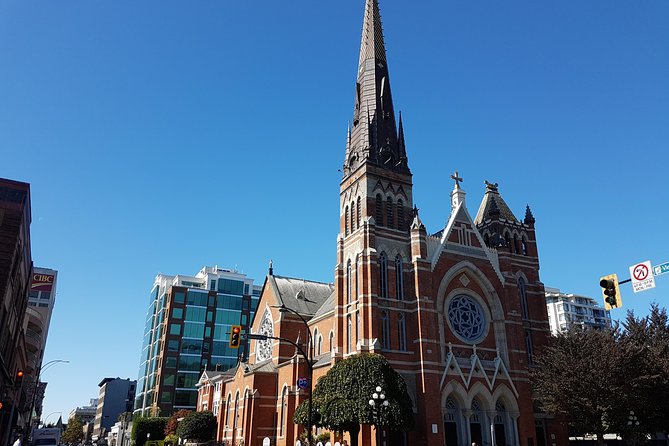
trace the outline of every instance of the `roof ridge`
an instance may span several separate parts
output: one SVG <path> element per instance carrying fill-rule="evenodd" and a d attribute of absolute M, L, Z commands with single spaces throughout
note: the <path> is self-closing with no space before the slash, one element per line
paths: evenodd
<path fill-rule="evenodd" d="M 284 276 L 278 275 L 273 275 L 273 277 L 278 278 L 294 280 L 304 281 L 306 282 L 319 284 L 328 285 L 334 286 L 334 283 L 328 282 L 315 281 L 313 280 L 295 277 Z"/>

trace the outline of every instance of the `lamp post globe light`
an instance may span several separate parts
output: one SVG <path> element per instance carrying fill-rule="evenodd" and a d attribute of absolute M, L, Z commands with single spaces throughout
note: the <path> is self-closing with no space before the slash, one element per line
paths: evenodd
<path fill-rule="evenodd" d="M 381 410 L 389 405 L 389 402 L 386 398 L 386 396 L 380 386 L 377 386 L 374 393 L 369 401 L 369 404 L 372 408 L 374 421 L 374 425 L 376 429 L 377 445 L 381 444 L 380 443 L 380 431 L 379 427 Z"/>

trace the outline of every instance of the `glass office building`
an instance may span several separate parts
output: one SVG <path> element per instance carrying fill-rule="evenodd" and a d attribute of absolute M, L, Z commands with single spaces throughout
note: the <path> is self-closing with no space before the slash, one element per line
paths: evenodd
<path fill-rule="evenodd" d="M 205 267 L 194 276 L 179 276 L 158 275 L 151 290 L 145 326 L 135 402 L 135 412 L 144 415 L 168 415 L 180 409 L 195 409 L 197 400 L 196 384 L 203 370 L 224 370 L 236 366 L 239 357 L 247 354 L 245 344 L 239 349 L 229 349 L 229 335 L 232 325 L 242 325 L 242 332 L 246 331 L 257 308 L 261 287 L 253 285 L 253 280 L 235 271 L 214 267 Z"/>

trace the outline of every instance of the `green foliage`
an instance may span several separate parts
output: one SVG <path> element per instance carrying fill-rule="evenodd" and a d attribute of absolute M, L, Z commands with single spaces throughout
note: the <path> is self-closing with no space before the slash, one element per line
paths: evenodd
<path fill-rule="evenodd" d="M 145 446 L 163 446 L 164 444 L 164 440 L 153 440 L 145 442 Z"/>
<path fill-rule="evenodd" d="M 179 421 L 177 420 L 184 418 L 192 412 L 189 410 L 183 409 L 174 413 L 169 419 L 166 425 L 164 433 L 167 436 L 171 434 L 176 434 Z"/>
<path fill-rule="evenodd" d="M 131 439 L 134 441 L 136 446 L 144 446 L 147 440 L 147 433 L 150 434 L 149 440 L 153 441 L 158 440 L 163 440 L 165 436 L 164 432 L 168 419 L 167 417 L 140 417 L 134 419 L 131 435 Z"/>
<path fill-rule="evenodd" d="M 167 435 L 166 436 L 164 440 L 164 445 L 174 445 L 178 444 L 178 437 L 175 433 Z"/>
<path fill-rule="evenodd" d="M 205 411 L 201 412 L 190 412 L 179 424 L 177 430 L 177 435 L 183 439 L 193 440 L 199 442 L 206 442 L 212 440 L 214 437 L 217 424 L 215 417 L 211 411 Z"/>
<path fill-rule="evenodd" d="M 411 401 L 404 380 L 400 374 L 394 371 L 386 359 L 379 354 L 363 353 L 339 361 L 318 382 L 313 393 L 313 424 L 335 431 L 344 431 L 351 432 L 351 436 L 356 438 L 361 424 L 379 424 L 390 430 L 399 431 L 407 431 L 413 428 L 414 420 Z M 381 386 L 390 405 L 383 408 L 376 415 L 369 403 L 370 399 L 375 391 L 376 386 Z M 308 425 L 308 401 L 304 401 L 297 409 L 294 416 L 294 421 L 299 424 Z"/>
<path fill-rule="evenodd" d="M 639 434 L 639 430 L 648 433 L 669 430 L 669 319 L 665 311 L 654 304 L 648 317 L 635 318 L 632 312 L 628 314 L 622 328 L 617 326 L 610 330 L 575 330 L 553 337 L 550 344 L 537 356 L 538 368 L 532 372 L 533 387 L 543 409 L 550 413 L 563 415 L 573 429 L 581 433 L 596 433 L 599 439 L 606 432 L 622 433 L 629 438 Z M 640 426 L 631 430 L 627 423 L 631 409 L 640 421 Z"/>
<path fill-rule="evenodd" d="M 323 432 L 316 437 L 316 442 L 321 442 L 324 444 L 329 441 L 330 441 L 331 434 L 327 432 Z"/>
<path fill-rule="evenodd" d="M 83 423 L 79 417 L 74 417 L 68 420 L 67 428 L 61 437 L 61 442 L 68 444 L 76 444 L 82 441 L 84 436 L 83 433 Z"/>

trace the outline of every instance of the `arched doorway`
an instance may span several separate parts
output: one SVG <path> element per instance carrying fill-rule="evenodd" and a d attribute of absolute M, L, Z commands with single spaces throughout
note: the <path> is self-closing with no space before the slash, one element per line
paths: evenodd
<path fill-rule="evenodd" d="M 505 406 L 503 402 L 498 401 L 495 406 L 496 414 L 494 418 L 494 424 L 495 446 L 507 446 L 507 433 L 506 426 L 509 419 L 507 411 Z"/>
<path fill-rule="evenodd" d="M 458 437 L 458 424 L 460 411 L 457 405 L 453 399 L 449 397 L 446 401 L 446 404 L 444 416 L 444 426 L 445 446 L 459 446 Z"/>
<path fill-rule="evenodd" d="M 484 416 L 481 404 L 478 399 L 473 399 L 471 406 L 471 414 L 469 419 L 470 435 L 471 442 L 475 443 L 479 446 L 483 446 L 483 428 Z"/>

